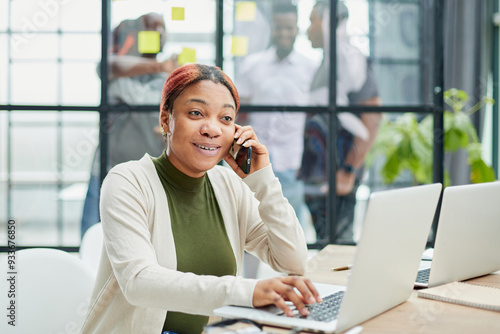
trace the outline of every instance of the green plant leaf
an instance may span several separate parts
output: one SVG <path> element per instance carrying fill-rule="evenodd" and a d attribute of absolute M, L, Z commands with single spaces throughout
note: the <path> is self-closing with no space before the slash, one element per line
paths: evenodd
<path fill-rule="evenodd" d="M 411 139 L 408 137 L 410 136 L 406 136 L 402 138 L 398 148 L 398 152 L 399 158 L 403 161 L 412 159 L 413 155 L 413 152 L 411 144 Z"/>
<path fill-rule="evenodd" d="M 495 102 L 495 100 L 493 98 L 489 97 L 484 97 L 484 101 L 485 103 L 493 105 Z"/>
<path fill-rule="evenodd" d="M 454 114 L 454 124 L 455 128 L 466 133 L 468 137 L 468 141 L 477 142 L 478 140 L 477 133 L 469 115 L 465 113 L 458 113 Z"/>
<path fill-rule="evenodd" d="M 381 170 L 381 175 L 384 183 L 389 184 L 393 182 L 397 177 L 399 175 L 402 168 L 402 164 L 400 162 L 400 153 L 397 148 L 392 151 L 394 152 L 386 154 L 387 158 Z"/>
<path fill-rule="evenodd" d="M 414 175 L 415 179 L 416 179 L 417 183 L 424 184 L 431 183 L 432 181 L 432 168 L 430 168 L 430 170 L 428 165 L 422 163 L 422 162 L 418 160 L 414 162 L 413 162 L 412 166 L 410 169 Z"/>
<path fill-rule="evenodd" d="M 454 113 L 448 111 L 444 111 L 443 117 L 444 119 L 444 131 L 446 132 L 453 128 L 454 126 Z"/>
<path fill-rule="evenodd" d="M 376 137 L 374 143 L 365 160 L 365 164 L 369 167 L 376 161 L 378 157 L 383 155 L 386 156 L 394 150 L 399 143 L 401 137 L 399 134 L 393 121 L 389 120 L 389 118 L 384 115 L 381 123 Z"/>
<path fill-rule="evenodd" d="M 450 106 L 453 111 L 454 112 L 458 112 L 462 110 L 465 106 L 466 105 L 469 98 L 467 93 L 465 91 L 456 89 L 455 88 L 451 88 L 443 93 L 444 102 Z"/>
<path fill-rule="evenodd" d="M 470 143 L 467 147 L 467 151 L 468 155 L 469 163 L 473 163 L 475 161 L 482 160 L 482 148 L 480 143 Z"/>
<path fill-rule="evenodd" d="M 479 142 L 476 130 L 469 116 L 487 103 L 495 103 L 491 98 L 486 97 L 467 110 L 463 111 L 469 100 L 468 94 L 462 90 L 453 88 L 444 92 L 444 101 L 453 111 L 444 111 L 444 133 L 434 133 L 434 115 L 429 115 L 418 121 L 415 113 L 405 113 L 393 121 L 385 116 L 372 149 L 375 155 L 385 155 L 386 160 L 381 170 L 381 174 L 385 183 L 393 183 L 401 173 L 407 170 L 411 172 L 416 182 L 421 183 L 432 183 L 434 141 L 443 139 L 445 152 L 453 152 L 459 149 L 466 149 L 468 154 L 468 162 L 471 167 L 471 177 L 475 180 L 490 180 L 495 177 L 492 169 L 482 159 L 481 143 Z M 444 187 L 451 184 L 449 173 L 445 169 L 444 174 Z"/>
<path fill-rule="evenodd" d="M 491 182 L 496 180 L 496 178 L 494 170 L 489 166 L 481 159 L 477 160 L 476 160 L 471 163 L 471 169 L 470 178 L 473 183 L 478 183 Z"/>
<path fill-rule="evenodd" d="M 454 113 L 456 114 L 451 114 L 451 118 L 453 118 L 453 126 L 463 131 L 468 131 L 473 125 L 471 121 L 470 116 L 464 113 Z"/>
<path fill-rule="evenodd" d="M 432 115 L 428 115 L 422 119 L 418 126 L 419 133 L 423 136 L 424 136 L 423 140 L 431 144 L 434 138 L 433 120 L 433 116 Z"/>
<path fill-rule="evenodd" d="M 456 97 L 461 101 L 465 101 L 466 103 L 469 99 L 469 97 L 467 93 L 463 90 L 458 90 L 457 88 L 456 93 Z"/>
<path fill-rule="evenodd" d="M 454 152 L 461 148 L 466 148 L 469 142 L 467 133 L 458 129 L 454 128 L 452 129 L 451 129 L 445 133 L 445 144 L 444 142 L 445 151 Z"/>
<path fill-rule="evenodd" d="M 433 150 L 433 143 L 436 138 L 434 137 L 433 120 L 431 117 L 427 116 L 418 124 L 417 129 L 414 136 L 412 136 L 412 144 L 415 150 L 419 156 L 433 154 L 428 152 Z"/>

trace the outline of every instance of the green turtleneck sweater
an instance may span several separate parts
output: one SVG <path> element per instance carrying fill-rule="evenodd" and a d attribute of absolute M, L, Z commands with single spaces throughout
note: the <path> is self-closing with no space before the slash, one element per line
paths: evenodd
<path fill-rule="evenodd" d="M 160 157 L 152 159 L 166 194 L 170 214 L 171 226 L 175 244 L 177 263 L 177 270 L 183 272 L 189 272 L 199 275 L 207 275 L 220 276 L 236 274 L 236 262 L 225 227 L 221 212 L 210 181 L 206 174 L 200 178 L 193 178 L 184 174 L 171 164 L 164 152 Z M 182 334 L 187 333 L 201 333 L 209 318 L 205 316 L 187 314 L 178 312 L 168 312 L 163 330 Z"/>

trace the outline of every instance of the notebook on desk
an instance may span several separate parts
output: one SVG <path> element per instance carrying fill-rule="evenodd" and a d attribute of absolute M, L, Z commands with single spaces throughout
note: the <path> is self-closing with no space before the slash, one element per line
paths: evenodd
<path fill-rule="evenodd" d="M 485 183 L 446 187 L 443 193 L 442 205 L 439 217 L 433 255 L 430 268 L 419 270 L 415 287 L 432 287 L 448 283 L 472 278 L 491 273 L 500 269 L 500 181 Z M 422 273 L 426 274 L 427 280 L 418 278 Z"/>
<path fill-rule="evenodd" d="M 269 325 L 330 333 L 343 331 L 375 316 L 407 300 L 413 289 L 414 279 L 419 266 L 420 258 L 425 246 L 442 188 L 440 183 L 415 187 L 375 192 L 370 195 L 361 237 L 357 247 L 351 273 L 347 287 L 330 284 L 315 284 L 325 304 L 326 296 L 336 293 L 342 295 L 337 314 L 333 314 L 333 319 L 321 319 L 310 316 L 304 318 L 299 315 L 293 318 L 273 312 L 270 308 L 250 308 L 231 306 L 219 308 L 214 311 L 215 315 L 225 318 L 245 318 Z M 332 278 L 337 274 L 331 271 Z M 319 303 L 312 306 L 317 307 Z"/>

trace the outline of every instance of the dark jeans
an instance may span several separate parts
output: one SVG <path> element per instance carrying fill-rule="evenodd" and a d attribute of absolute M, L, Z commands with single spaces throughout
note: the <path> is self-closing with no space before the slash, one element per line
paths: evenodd
<path fill-rule="evenodd" d="M 337 197 L 336 206 L 337 217 L 336 224 L 332 226 L 335 230 L 335 236 L 334 240 L 330 240 L 331 243 L 338 244 L 354 244 L 353 233 L 354 212 L 356 201 L 356 194 L 354 192 L 346 196 L 341 196 Z M 330 233 L 330 226 L 331 222 L 327 220 L 327 196 L 306 196 L 306 202 L 311 213 L 313 222 L 317 235 L 317 241 L 320 243 L 327 243 Z"/>
<path fill-rule="evenodd" d="M 93 225 L 100 222 L 99 203 L 99 199 L 100 191 L 99 187 L 100 183 L 100 177 L 92 175 L 89 181 L 88 189 L 84 204 L 82 217 L 81 224 L 81 235 L 82 239 L 87 230 Z"/>

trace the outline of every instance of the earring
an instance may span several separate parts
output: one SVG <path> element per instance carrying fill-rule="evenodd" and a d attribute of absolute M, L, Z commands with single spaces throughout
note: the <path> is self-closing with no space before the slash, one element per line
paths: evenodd
<path fill-rule="evenodd" d="M 162 135 L 163 137 L 167 137 L 167 135 L 169 132 L 170 131 L 165 132 L 165 131 L 162 127 Z"/>

